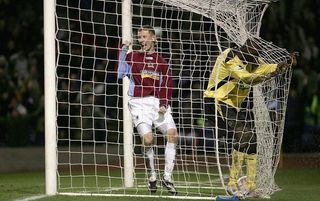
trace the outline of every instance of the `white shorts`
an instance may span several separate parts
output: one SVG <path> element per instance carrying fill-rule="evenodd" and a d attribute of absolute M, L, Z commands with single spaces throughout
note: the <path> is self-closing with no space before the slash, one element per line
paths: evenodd
<path fill-rule="evenodd" d="M 129 109 L 131 113 L 132 117 L 133 124 L 134 124 L 136 128 L 139 124 L 145 124 L 149 125 L 149 129 L 144 126 L 144 129 L 138 129 L 140 135 L 142 135 L 148 132 L 152 132 L 152 125 L 159 129 L 161 133 L 165 134 L 168 129 L 176 129 L 176 126 L 172 116 L 172 112 L 170 107 L 169 105 L 165 114 L 159 113 L 159 99 L 155 97 L 151 96 L 147 96 L 149 97 L 138 97 L 140 98 L 134 97 L 130 97 L 128 104 Z"/>

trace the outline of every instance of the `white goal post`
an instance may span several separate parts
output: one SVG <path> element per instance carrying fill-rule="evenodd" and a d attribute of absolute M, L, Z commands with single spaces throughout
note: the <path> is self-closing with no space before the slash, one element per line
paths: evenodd
<path fill-rule="evenodd" d="M 186 199 L 212 199 L 219 195 L 225 195 L 231 169 L 233 140 L 218 134 L 218 126 L 212 130 L 208 129 L 204 100 L 204 92 L 217 57 L 226 49 L 244 44 L 248 38 L 259 38 L 261 46 L 260 58 L 267 64 L 281 63 L 289 58 L 289 53 L 284 49 L 264 40 L 259 36 L 262 18 L 271 0 L 156 0 L 53 0 L 44 2 L 45 74 L 45 129 L 46 163 L 46 194 L 153 197 L 170 197 Z M 118 59 L 121 41 L 132 41 L 132 51 L 138 50 L 137 31 L 142 25 L 150 25 L 154 27 L 157 35 L 157 50 L 169 63 L 173 80 L 172 113 L 180 136 L 173 175 L 178 194 L 174 196 L 169 195 L 166 189 L 160 187 L 158 182 L 158 193 L 150 194 L 147 189 L 147 172 L 144 162 L 141 140 L 132 124 L 128 106 L 129 79 L 117 80 Z M 278 75 L 253 86 L 253 109 L 257 148 L 256 194 L 260 197 L 267 198 L 279 189 L 275 182 L 275 175 L 279 161 L 287 100 L 291 77 L 291 67 Z M 164 151 L 166 139 L 155 129 L 155 159 L 158 178 L 162 175 L 164 164 Z M 241 164 L 240 178 L 244 178 L 246 166 Z"/>
<path fill-rule="evenodd" d="M 55 8 L 55 1 L 44 1 L 44 54 L 44 62 L 45 69 L 44 69 L 45 91 L 44 89 L 45 97 L 45 175 L 46 195 L 55 195 L 57 192 L 57 180 L 56 171 L 57 167 L 56 148 L 56 108 L 56 79 L 55 75 L 56 65 L 56 58 L 55 54 L 56 50 L 55 41 Z"/>

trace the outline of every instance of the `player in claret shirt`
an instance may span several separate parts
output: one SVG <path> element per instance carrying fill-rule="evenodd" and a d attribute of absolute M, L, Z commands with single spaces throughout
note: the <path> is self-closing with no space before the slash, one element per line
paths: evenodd
<path fill-rule="evenodd" d="M 167 142 L 165 150 L 165 165 L 164 174 L 161 179 L 162 185 L 167 188 L 171 194 L 178 194 L 173 183 L 172 172 L 174 168 L 176 153 L 176 146 L 178 139 L 178 133 L 171 113 L 170 102 L 172 94 L 172 80 L 169 66 L 165 59 L 155 51 L 156 41 L 156 36 L 154 28 L 150 26 L 142 26 L 138 31 L 138 41 L 142 50 L 129 52 L 129 48 L 130 42 L 124 41 L 119 57 L 118 76 L 118 80 L 128 75 L 130 82 L 128 94 L 130 96 L 128 105 L 132 116 L 132 120 L 143 142 L 144 148 L 144 153 L 146 157 L 146 166 L 148 173 L 148 190 L 153 193 L 157 191 L 157 175 L 155 169 L 152 126 L 154 125 L 157 129 L 167 137 Z"/>

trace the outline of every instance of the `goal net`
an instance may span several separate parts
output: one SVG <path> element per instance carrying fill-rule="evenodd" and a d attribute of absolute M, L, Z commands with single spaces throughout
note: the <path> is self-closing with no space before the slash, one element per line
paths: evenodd
<path fill-rule="evenodd" d="M 173 117 L 179 133 L 179 140 L 173 177 L 178 193 L 175 198 L 210 199 L 220 194 L 226 194 L 225 187 L 227 186 L 232 159 L 233 140 L 218 134 L 218 128 L 214 128 L 209 133 L 207 128 L 203 94 L 207 87 L 208 81 L 217 57 L 227 48 L 243 45 L 248 38 L 258 38 L 263 15 L 270 2 L 269 0 L 205 0 L 201 1 L 185 0 L 132 0 L 129 13 L 122 13 L 123 3 L 119 0 L 56 0 L 55 14 L 56 38 L 56 98 L 57 112 L 56 116 L 57 138 L 56 144 L 57 164 L 57 190 L 59 194 L 158 197 L 170 196 L 167 191 L 158 184 L 158 192 L 151 195 L 147 189 L 147 172 L 144 162 L 141 140 L 135 128 L 131 134 L 133 143 L 129 153 L 133 164 L 129 169 L 132 175 L 131 182 L 127 183 L 125 159 L 129 155 L 123 151 L 127 142 L 124 138 L 123 125 L 133 126 L 123 118 L 123 83 L 117 79 L 118 56 L 123 35 L 122 19 L 129 14 L 131 21 L 130 35 L 133 42 L 133 50 L 140 49 L 137 40 L 137 31 L 143 25 L 150 25 L 155 28 L 157 36 L 157 50 L 170 64 L 173 82 L 173 95 L 171 105 L 173 109 Z M 287 99 L 291 75 L 291 67 L 278 75 L 253 86 L 253 108 L 257 145 L 257 157 L 256 192 L 261 197 L 268 197 L 278 189 L 274 179 L 279 160 Z M 263 51 L 259 56 L 268 64 L 279 63 L 288 59 L 289 52 L 260 38 L 260 44 Z M 164 151 L 166 139 L 154 129 L 155 157 L 158 180 L 163 173 L 164 165 Z M 245 176 L 245 164 L 243 164 L 239 177 Z"/>

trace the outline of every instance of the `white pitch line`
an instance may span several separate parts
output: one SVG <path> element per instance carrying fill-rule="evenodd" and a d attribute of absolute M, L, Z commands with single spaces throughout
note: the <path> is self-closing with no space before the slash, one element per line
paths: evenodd
<path fill-rule="evenodd" d="M 31 201 L 41 199 L 49 196 L 47 195 L 37 195 L 39 196 L 35 196 L 19 199 L 14 200 L 16 201 Z"/>

